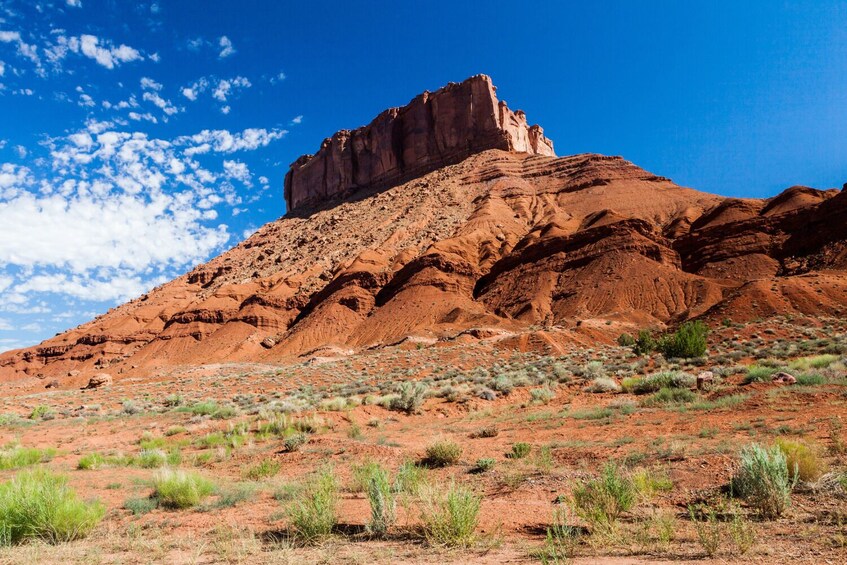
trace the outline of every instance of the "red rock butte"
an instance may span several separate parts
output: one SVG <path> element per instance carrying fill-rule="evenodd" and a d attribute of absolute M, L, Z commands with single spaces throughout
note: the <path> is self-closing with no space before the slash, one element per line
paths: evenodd
<path fill-rule="evenodd" d="M 380 114 L 369 124 L 355 130 L 342 130 L 324 140 L 316 155 L 303 155 L 292 164 L 285 178 L 284 196 L 289 211 L 343 197 L 359 189 L 393 186 L 440 168 L 460 162 L 472 154 L 492 149 L 555 157 L 552 142 L 545 137 L 539 125 L 528 126 L 524 112 L 510 110 L 504 101 L 498 101 L 492 79 L 485 75 L 477 75 L 459 83 L 452 83 L 434 92 L 424 92 L 402 107 L 388 109 Z"/>
<path fill-rule="evenodd" d="M 847 192 L 795 186 L 770 199 L 727 198 L 682 187 L 620 158 L 591 154 L 558 157 L 539 126 L 528 126 L 524 114 L 498 101 L 490 78 L 480 75 L 414 98 L 408 105 L 383 112 L 366 127 L 338 132 L 324 142 L 316 155 L 298 158 L 285 178 L 288 215 L 262 227 L 246 241 L 186 274 L 87 323 L 32 347 L 0 354 L 0 379 L 35 388 L 58 378 L 60 387 L 85 385 L 91 376 L 105 371 L 119 377 L 149 374 L 172 366 L 237 361 L 277 362 L 286 359 L 343 356 L 369 347 L 489 339 L 516 348 L 540 347 L 552 352 L 614 340 L 620 333 L 673 325 L 690 319 L 747 321 L 776 315 L 843 316 L 847 295 Z"/>

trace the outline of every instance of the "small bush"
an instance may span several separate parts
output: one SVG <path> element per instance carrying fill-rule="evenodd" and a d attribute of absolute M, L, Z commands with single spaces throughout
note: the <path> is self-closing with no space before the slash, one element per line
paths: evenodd
<path fill-rule="evenodd" d="M 673 483 L 666 473 L 662 473 L 649 469 L 642 468 L 633 473 L 631 479 L 634 487 L 639 496 L 646 499 L 650 499 L 660 492 L 670 492 L 673 488 Z"/>
<path fill-rule="evenodd" d="M 772 376 L 779 371 L 779 367 L 774 367 L 758 365 L 752 365 L 748 368 L 744 379 L 743 380 L 744 384 L 748 384 L 756 382 L 770 381 Z"/>
<path fill-rule="evenodd" d="M 295 537 L 304 543 L 309 544 L 317 543 L 330 535 L 337 522 L 338 487 L 335 475 L 332 471 L 327 469 L 311 477 L 296 494 L 288 509 L 288 515 Z"/>
<path fill-rule="evenodd" d="M 29 419 L 33 420 L 40 419 L 42 420 L 51 419 L 55 416 L 53 410 L 50 406 L 44 405 L 40 405 L 35 407 L 30 414 Z"/>
<path fill-rule="evenodd" d="M 130 511 L 135 516 L 145 515 L 158 507 L 158 500 L 154 497 L 146 497 L 144 498 L 131 498 L 126 500 L 124 504 L 124 508 Z"/>
<path fill-rule="evenodd" d="M 157 449 L 146 450 L 146 449 L 140 452 L 137 458 L 136 463 L 139 467 L 149 469 L 164 467 L 167 463 L 168 457 L 164 451 Z"/>
<path fill-rule="evenodd" d="M 389 406 L 390 410 L 402 411 L 408 414 L 413 414 L 419 411 L 425 400 L 428 392 L 428 388 L 424 383 L 418 382 L 404 382 L 399 385 L 399 395 L 391 399 Z"/>
<path fill-rule="evenodd" d="M 270 459 L 266 459 L 250 467 L 244 472 L 244 477 L 247 479 L 256 481 L 276 475 L 280 471 L 281 466 L 279 462 Z"/>
<path fill-rule="evenodd" d="M 304 433 L 300 433 L 294 434 L 286 438 L 283 443 L 285 448 L 287 452 L 293 452 L 297 451 L 304 445 L 308 442 L 308 436 Z"/>
<path fill-rule="evenodd" d="M 105 507 L 99 503 L 88 503 L 80 500 L 74 490 L 68 486 L 66 477 L 54 474 L 43 468 L 20 472 L 9 481 L 0 485 L 0 546 L 5 545 L 17 544 L 30 540 L 39 540 L 54 544 L 71 541 L 86 537 L 100 521 L 105 513 Z"/>
<path fill-rule="evenodd" d="M 427 469 L 416 464 L 412 461 L 404 461 L 398 470 L 395 478 L 394 489 L 396 492 L 400 492 L 417 495 L 423 486 L 427 481 Z"/>
<path fill-rule="evenodd" d="M 513 444 L 511 452 L 508 455 L 509 458 L 516 459 L 522 459 L 526 457 L 530 454 L 532 448 L 530 444 L 525 442 L 520 442 Z"/>
<path fill-rule="evenodd" d="M 494 467 L 495 463 L 495 459 L 491 458 L 481 458 L 476 461 L 476 463 L 474 467 L 474 471 L 479 473 L 486 472 L 490 470 Z"/>
<path fill-rule="evenodd" d="M 795 479 L 806 482 L 812 482 L 816 480 L 827 471 L 827 466 L 825 461 L 819 456 L 819 450 L 815 447 L 800 441 L 795 441 L 779 438 L 775 443 L 785 456 L 788 471 Z"/>
<path fill-rule="evenodd" d="M 555 510 L 551 526 L 547 528 L 545 544 L 539 555 L 540 560 L 543 565 L 565 563 L 569 563 L 575 553 L 579 543 L 580 531 L 575 527 L 568 524 L 569 515 L 565 509 L 562 508 Z"/>
<path fill-rule="evenodd" d="M 699 321 L 694 321 L 682 324 L 675 333 L 663 337 L 658 343 L 657 348 L 666 358 L 691 358 L 703 356 L 706 352 L 707 344 L 708 327 L 703 323 Z"/>
<path fill-rule="evenodd" d="M 106 464 L 106 458 L 102 455 L 96 452 L 83 455 L 78 461 L 77 468 L 81 470 L 91 470 L 99 468 Z"/>
<path fill-rule="evenodd" d="M 448 440 L 440 440 L 427 447 L 425 461 L 427 465 L 434 467 L 443 467 L 456 464 L 459 460 L 463 451 L 461 447 L 455 442 Z"/>
<path fill-rule="evenodd" d="M 624 476 L 616 465 L 608 462 L 604 467 L 600 477 L 579 482 L 573 489 L 573 506 L 576 513 L 587 522 L 595 527 L 608 527 L 614 525 L 621 514 L 629 510 L 635 502 L 636 491 L 632 481 Z"/>
<path fill-rule="evenodd" d="M 373 535 L 384 536 L 396 520 L 396 498 L 387 471 L 378 465 L 369 476 L 367 491 L 371 512 L 371 520 L 367 528 Z"/>
<path fill-rule="evenodd" d="M 430 487 L 424 490 L 421 499 L 421 513 L 422 527 L 425 539 L 433 545 L 441 545 L 453 547 L 468 547 L 474 540 L 474 533 L 477 527 L 482 497 L 475 494 L 472 490 L 452 482 L 447 489 Z"/>
<path fill-rule="evenodd" d="M 821 385 L 826 383 L 825 377 L 819 374 L 811 373 L 806 374 L 799 375 L 795 378 L 797 378 L 797 384 L 803 386 L 814 386 Z"/>
<path fill-rule="evenodd" d="M 695 527 L 699 543 L 709 558 L 715 557 L 720 547 L 722 539 L 722 527 L 715 509 L 710 506 L 699 505 L 699 507 L 689 506 L 689 513 L 691 520 Z"/>
<path fill-rule="evenodd" d="M 155 474 L 153 480 L 154 490 L 153 494 L 158 500 L 161 506 L 174 509 L 182 509 L 195 506 L 212 493 L 215 488 L 212 482 L 195 473 L 179 470 L 163 469 Z"/>
<path fill-rule="evenodd" d="M 687 373 L 674 371 L 649 374 L 644 377 L 632 377 L 624 380 L 623 387 L 626 392 L 632 392 L 636 394 L 643 394 L 656 392 L 663 388 L 677 388 L 682 389 L 691 387 L 697 382 L 694 376 Z"/>
<path fill-rule="evenodd" d="M 534 404 L 546 404 L 556 397 L 556 395 L 554 391 L 549 388 L 545 387 L 544 388 L 534 389 L 530 391 L 531 401 Z"/>
<path fill-rule="evenodd" d="M 640 330 L 633 346 L 633 352 L 637 355 L 647 355 L 653 352 L 656 348 L 657 344 L 651 332 L 647 330 Z"/>
<path fill-rule="evenodd" d="M 616 381 L 607 377 L 596 377 L 583 389 L 587 392 L 595 393 L 614 392 L 618 392 L 621 388 Z"/>
<path fill-rule="evenodd" d="M 618 337 L 617 342 L 619 346 L 626 347 L 633 347 L 636 343 L 636 339 L 629 334 L 623 333 Z"/>
<path fill-rule="evenodd" d="M 751 506 L 755 508 L 764 519 L 775 519 L 782 515 L 791 502 L 790 494 L 795 482 L 792 478 L 797 471 L 789 471 L 785 455 L 781 449 L 777 446 L 766 448 L 753 443 L 742 450 L 739 469 L 732 480 L 732 490 L 746 500 Z"/>
<path fill-rule="evenodd" d="M 693 401 L 698 397 L 695 393 L 687 389 L 662 388 L 644 402 L 645 405 L 652 406 L 664 404 L 685 404 Z"/>

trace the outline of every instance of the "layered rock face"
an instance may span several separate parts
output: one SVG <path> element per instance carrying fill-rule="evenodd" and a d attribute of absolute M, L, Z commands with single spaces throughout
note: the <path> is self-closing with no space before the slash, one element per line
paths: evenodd
<path fill-rule="evenodd" d="M 365 187 L 371 188 L 393 186 L 445 166 L 457 163 L 472 154 L 491 149 L 555 157 L 552 141 L 546 138 L 541 127 L 528 125 L 524 112 L 510 110 L 504 101 L 498 101 L 495 88 L 489 76 L 477 75 L 459 83 L 452 83 L 434 92 L 424 92 L 404 107 L 387 109 L 368 125 L 354 130 L 341 130 L 323 142 L 317 154 L 300 156 L 291 166 L 285 178 L 284 193 L 288 211 L 296 211 L 304 207 L 333 200 Z"/>
<path fill-rule="evenodd" d="M 274 362 L 300 357 L 333 355 L 408 341 L 455 340 L 509 332 L 524 336 L 538 327 L 553 328 L 572 343 L 590 344 L 599 338 L 612 342 L 621 332 L 670 325 L 691 319 L 747 321 L 772 315 L 843 316 L 847 306 L 847 191 L 792 187 L 770 199 L 730 199 L 682 187 L 621 158 L 590 154 L 558 158 L 542 154 L 553 150 L 521 117 L 497 103 L 487 77 L 478 77 L 425 96 L 401 110 L 390 110 L 367 128 L 338 137 L 338 145 L 292 171 L 305 214 L 290 214 L 266 225 L 241 244 L 183 276 L 92 321 L 32 347 L 0 355 L 0 381 L 20 380 L 27 387 L 42 387 L 56 377 L 61 386 L 84 386 L 92 375 L 106 371 L 118 381 L 128 375 L 144 375 L 169 366 L 241 361 Z M 414 161 L 425 168 L 474 148 L 473 143 L 501 143 L 503 148 L 476 151 L 456 164 L 440 167 L 396 185 L 379 188 L 374 179 L 389 183 L 412 171 L 397 165 Z M 388 160 L 367 166 L 371 176 L 355 181 L 353 161 L 378 154 Z M 365 140 L 418 139 L 376 152 Z M 440 125 L 400 114 L 428 109 Z M 425 124 L 418 137 L 402 133 L 414 123 Z M 355 198 L 338 200 L 342 194 L 361 186 Z M 378 133 L 394 128 L 401 132 L 395 139 Z M 328 169 L 336 191 L 327 193 Z M 478 131 L 478 136 L 459 136 L 456 131 Z M 451 110 L 438 106 L 443 95 Z M 324 206 L 306 208 L 315 199 Z"/>

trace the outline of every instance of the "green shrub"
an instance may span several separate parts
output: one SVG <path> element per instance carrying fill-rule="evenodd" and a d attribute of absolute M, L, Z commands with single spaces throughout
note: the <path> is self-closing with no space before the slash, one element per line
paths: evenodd
<path fill-rule="evenodd" d="M 689 515 L 697 533 L 698 541 L 708 557 L 711 558 L 716 555 L 720 547 L 722 539 L 722 526 L 718 518 L 718 513 L 712 506 L 700 505 L 697 507 L 689 506 Z"/>
<path fill-rule="evenodd" d="M 105 513 L 105 507 L 99 503 L 88 503 L 80 500 L 74 490 L 68 486 L 66 477 L 53 474 L 43 468 L 20 472 L 10 480 L 0 485 L 0 545 L 16 544 L 35 539 L 54 544 L 71 541 L 86 537 L 100 521 Z"/>
<path fill-rule="evenodd" d="M 218 497 L 212 508 L 226 508 L 233 507 L 240 503 L 251 499 L 256 492 L 257 488 L 255 484 L 251 483 L 240 483 L 224 487 L 218 490 Z"/>
<path fill-rule="evenodd" d="M 279 462 L 270 459 L 266 459 L 250 467 L 244 471 L 244 477 L 248 479 L 257 481 L 261 479 L 271 477 L 277 474 L 281 467 Z"/>
<path fill-rule="evenodd" d="M 667 358 L 686 358 L 701 357 L 706 353 L 707 343 L 708 327 L 699 320 L 682 324 L 675 333 L 665 336 L 658 342 L 657 349 Z"/>
<path fill-rule="evenodd" d="M 821 385 L 826 383 L 825 377 L 819 374 L 811 373 L 799 375 L 795 378 L 797 379 L 797 384 L 803 386 L 814 386 Z"/>
<path fill-rule="evenodd" d="M 78 460 L 77 468 L 81 470 L 87 470 L 98 469 L 106 464 L 106 458 L 100 454 L 95 452 L 93 453 L 85 454 Z"/>
<path fill-rule="evenodd" d="M 427 481 L 427 469 L 416 464 L 412 461 L 404 461 L 399 468 L 395 478 L 394 491 L 417 495 L 422 487 Z"/>
<path fill-rule="evenodd" d="M 406 412 L 408 414 L 413 414 L 419 411 L 425 400 L 428 392 L 428 388 L 426 384 L 419 382 L 404 382 L 399 385 L 398 390 L 399 395 L 391 399 L 389 403 L 389 408 L 393 410 Z"/>
<path fill-rule="evenodd" d="M 638 495 L 645 499 L 650 499 L 660 492 L 670 492 L 673 488 L 673 483 L 666 473 L 662 473 L 649 469 L 643 468 L 635 471 L 631 477 L 632 483 Z"/>
<path fill-rule="evenodd" d="M 195 473 L 179 470 L 163 469 L 155 474 L 153 480 L 154 490 L 153 494 L 158 500 L 160 505 L 167 508 L 180 509 L 196 506 L 205 498 L 214 492 L 215 488 L 212 482 Z"/>
<path fill-rule="evenodd" d="M 31 448 L 23 447 L 15 443 L 10 443 L 0 450 L 0 470 L 10 470 L 33 465 L 50 461 L 55 455 L 56 450 L 51 448 L 45 449 Z"/>
<path fill-rule="evenodd" d="M 795 482 L 796 470 L 789 471 L 785 454 L 778 446 L 767 448 L 753 443 L 742 450 L 740 458 L 740 467 L 731 482 L 733 491 L 746 500 L 765 519 L 775 519 L 782 515 L 791 502 L 790 494 Z"/>
<path fill-rule="evenodd" d="M 643 394 L 656 392 L 663 388 L 678 388 L 682 389 L 691 387 L 697 382 L 694 376 L 687 373 L 676 371 L 669 371 L 650 374 L 644 377 L 632 377 L 625 379 L 622 384 L 625 391 L 637 394 Z"/>
<path fill-rule="evenodd" d="M 553 518 L 551 526 L 547 528 L 545 544 L 538 557 L 543 565 L 569 563 L 575 554 L 579 541 L 580 533 L 578 529 L 568 523 L 568 513 L 563 507 L 554 511 Z"/>
<path fill-rule="evenodd" d="M 629 334 L 623 333 L 618 337 L 617 342 L 619 346 L 626 347 L 633 347 L 636 343 L 636 339 Z"/>
<path fill-rule="evenodd" d="M 796 371 L 807 371 L 811 369 L 825 369 L 834 363 L 839 360 L 839 356 L 830 354 L 825 354 L 797 359 L 789 363 L 789 368 Z"/>
<path fill-rule="evenodd" d="M 482 497 L 475 494 L 472 490 L 452 482 L 447 489 L 442 488 L 430 487 L 423 490 L 421 498 L 421 515 L 422 527 L 425 539 L 433 545 L 441 545 L 453 547 L 466 547 L 472 544 L 479 517 Z"/>
<path fill-rule="evenodd" d="M 633 352 L 637 355 L 647 355 L 653 352 L 656 348 L 657 344 L 651 332 L 647 330 L 640 330 L 633 346 Z"/>
<path fill-rule="evenodd" d="M 587 392 L 595 393 L 614 392 L 620 391 L 620 385 L 613 379 L 606 377 L 596 377 L 583 389 Z"/>
<path fill-rule="evenodd" d="M 509 458 L 516 459 L 522 459 L 526 457 L 530 454 L 532 448 L 530 444 L 525 442 L 520 442 L 513 444 L 511 452 L 508 455 Z"/>
<path fill-rule="evenodd" d="M 492 469 L 496 463 L 495 459 L 491 458 L 481 458 L 476 461 L 476 463 L 474 467 L 474 471 L 479 473 L 486 472 Z"/>
<path fill-rule="evenodd" d="M 662 388 L 644 402 L 645 405 L 652 406 L 663 404 L 683 404 L 694 401 L 697 397 L 695 393 L 687 389 Z"/>
<path fill-rule="evenodd" d="M 636 490 L 631 480 L 623 475 L 618 467 L 612 463 L 606 463 L 599 478 L 580 481 L 573 489 L 573 506 L 576 513 L 583 519 L 594 527 L 608 527 L 614 525 L 622 513 L 627 511 L 635 504 Z"/>
<path fill-rule="evenodd" d="M 285 449 L 289 452 L 293 452 L 297 451 L 304 445 L 308 442 L 308 437 L 305 433 L 297 433 L 285 438 L 284 443 Z"/>
<path fill-rule="evenodd" d="M 288 508 L 288 515 L 293 533 L 297 539 L 307 544 L 311 544 L 321 541 L 330 535 L 337 522 L 338 487 L 336 478 L 333 472 L 328 469 L 320 472 L 309 479 L 295 495 L 294 499 Z"/>
<path fill-rule="evenodd" d="M 131 498 L 126 500 L 124 504 L 124 508 L 130 511 L 135 516 L 145 515 L 158 507 L 158 500 L 154 497 L 146 497 L 144 498 Z"/>
<path fill-rule="evenodd" d="M 546 387 L 530 390 L 531 402 L 534 404 L 546 404 L 556 397 L 556 395 L 554 391 Z"/>
<path fill-rule="evenodd" d="M 151 449 L 149 450 L 145 449 L 140 452 L 136 460 L 136 463 L 139 467 L 147 469 L 159 468 L 165 466 L 168 458 L 166 453 L 159 449 Z"/>
<path fill-rule="evenodd" d="M 40 405 L 35 407 L 30 414 L 29 419 L 33 420 L 40 419 L 44 420 L 47 419 L 51 419 L 54 415 L 53 409 L 49 406 L 45 405 Z"/>
<path fill-rule="evenodd" d="M 770 381 L 772 376 L 779 371 L 779 367 L 774 367 L 758 365 L 751 365 L 747 370 L 744 380 L 743 379 L 744 384 L 748 384 L 756 382 Z"/>
<path fill-rule="evenodd" d="M 448 440 L 440 440 L 427 447 L 425 461 L 427 465 L 434 467 L 443 467 L 456 464 L 459 460 L 463 451 L 461 447 L 455 442 Z"/>
<path fill-rule="evenodd" d="M 775 441 L 775 445 L 781 450 L 785 457 L 787 468 L 792 477 L 798 480 L 806 482 L 813 482 L 823 475 L 827 470 L 826 462 L 819 456 L 819 449 L 804 442 L 780 438 Z"/>
<path fill-rule="evenodd" d="M 379 466 L 372 471 L 368 481 L 367 493 L 371 511 L 371 520 L 368 525 L 368 529 L 373 535 L 384 536 L 396 520 L 396 499 L 387 470 Z"/>

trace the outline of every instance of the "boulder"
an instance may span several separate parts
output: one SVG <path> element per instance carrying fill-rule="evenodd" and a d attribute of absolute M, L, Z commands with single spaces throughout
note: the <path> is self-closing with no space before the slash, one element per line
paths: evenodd
<path fill-rule="evenodd" d="M 785 372 L 777 372 L 772 377 L 772 382 L 778 384 L 786 384 L 791 385 L 797 382 L 796 378 L 792 375 Z"/>
<path fill-rule="evenodd" d="M 99 373 L 91 377 L 88 383 L 83 389 L 94 389 L 101 388 L 106 386 L 110 386 L 113 382 L 112 376 L 106 373 Z"/>
<path fill-rule="evenodd" d="M 710 371 L 703 371 L 697 375 L 696 384 L 697 390 L 701 390 L 705 388 L 707 384 L 714 381 L 714 373 Z"/>

